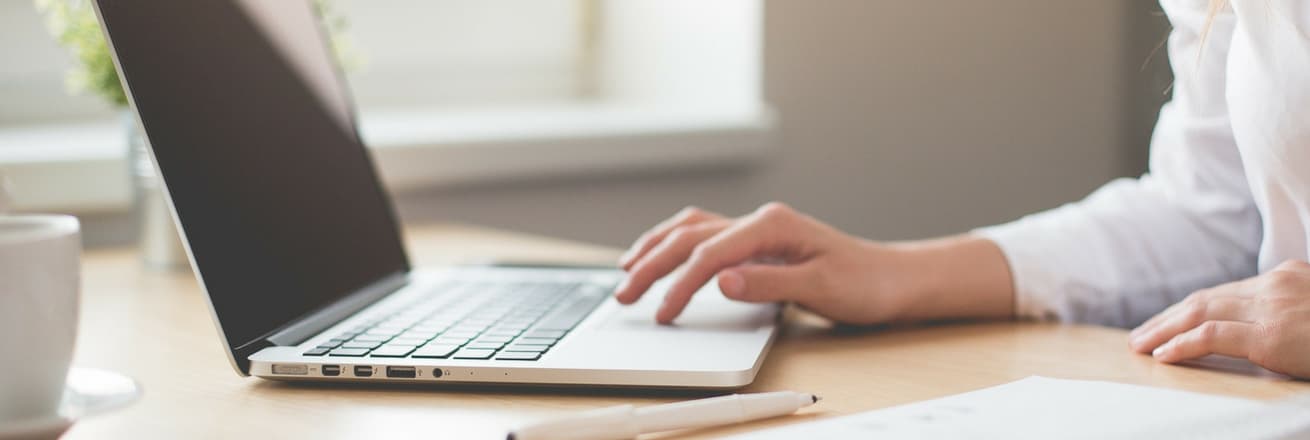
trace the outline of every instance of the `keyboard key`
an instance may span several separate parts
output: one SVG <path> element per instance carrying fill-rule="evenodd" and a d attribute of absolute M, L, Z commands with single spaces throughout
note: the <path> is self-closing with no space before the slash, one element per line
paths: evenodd
<path fill-rule="evenodd" d="M 407 345 L 397 345 L 389 344 L 378 348 L 371 353 L 370 354 L 371 357 L 403 357 L 416 350 L 417 346 Z"/>
<path fill-rule="evenodd" d="M 514 344 L 516 345 L 511 345 L 505 348 L 504 351 L 512 351 L 535 352 L 543 352 L 547 351 L 550 347 L 549 345 L 529 344 Z"/>
<path fill-rule="evenodd" d="M 502 352 L 496 355 L 495 359 L 500 360 L 538 360 L 542 354 L 538 352 Z"/>
<path fill-rule="evenodd" d="M 431 343 L 441 345 L 462 345 L 468 342 L 473 338 L 469 337 L 453 337 L 441 336 L 431 341 Z"/>
<path fill-rule="evenodd" d="M 461 349 L 452 357 L 455 359 L 487 359 L 491 358 L 495 351 L 490 349 Z"/>
<path fill-rule="evenodd" d="M 474 342 L 465 346 L 466 349 L 480 349 L 497 350 L 504 346 L 504 343 L 496 342 Z"/>
<path fill-rule="evenodd" d="M 386 336 L 370 334 L 363 334 L 351 339 L 354 341 L 372 341 L 381 342 L 390 339 L 390 337 Z"/>
<path fill-rule="evenodd" d="M 389 328 L 385 329 L 381 328 L 375 328 L 365 332 L 363 336 L 369 336 L 380 337 L 384 339 L 389 339 L 403 332 L 405 329 L 397 328 Z"/>
<path fill-rule="evenodd" d="M 523 337 L 538 338 L 548 338 L 557 339 L 562 337 L 565 333 L 564 331 L 554 330 L 534 330 L 526 333 Z"/>
<path fill-rule="evenodd" d="M 536 328 L 542 330 L 556 330 L 567 331 L 572 329 L 577 323 L 570 320 L 550 319 L 537 324 Z"/>
<path fill-rule="evenodd" d="M 387 342 L 389 344 L 404 345 L 408 345 L 419 346 L 425 344 L 428 340 L 428 338 L 413 338 L 401 336 Z"/>
<path fill-rule="evenodd" d="M 381 341 L 360 341 L 359 340 L 347 342 L 341 346 L 344 348 L 363 349 L 372 349 L 378 347 L 384 343 Z"/>
<path fill-rule="evenodd" d="M 355 348 L 337 348 L 329 353 L 329 356 L 358 357 L 362 357 L 368 353 L 369 349 Z"/>
<path fill-rule="evenodd" d="M 499 329 L 493 328 L 481 334 L 485 337 L 488 336 L 498 336 L 513 337 L 518 336 L 521 332 L 521 330 L 507 329 Z"/>
<path fill-rule="evenodd" d="M 521 319 L 519 320 L 508 320 L 502 321 L 493 327 L 499 329 L 510 329 L 522 331 L 528 328 L 536 319 Z"/>
<path fill-rule="evenodd" d="M 505 343 L 510 341 L 514 338 L 510 336 L 502 336 L 484 335 L 478 338 L 473 342 L 494 342 Z"/>
<path fill-rule="evenodd" d="M 518 344 L 539 345 L 552 345 L 556 343 L 558 339 L 550 338 L 541 338 L 522 337 L 513 341 Z"/>
<path fill-rule="evenodd" d="M 447 330 L 451 325 L 438 325 L 424 324 L 420 324 L 413 327 L 408 331 L 430 333 L 434 334 L 442 332 Z"/>
<path fill-rule="evenodd" d="M 324 347 L 320 346 L 309 350 L 304 353 L 304 355 L 309 356 L 321 356 L 326 354 L 332 350 L 332 347 Z"/>
<path fill-rule="evenodd" d="M 405 318 L 401 317 L 391 319 L 379 325 L 379 327 L 396 328 L 404 329 L 412 326 L 418 322 L 418 319 Z"/>
<path fill-rule="evenodd" d="M 396 337 L 399 338 L 404 338 L 425 339 L 423 340 L 431 339 L 436 336 L 440 332 L 432 331 L 425 331 L 409 330 Z"/>
<path fill-rule="evenodd" d="M 481 331 L 456 330 L 452 330 L 439 335 L 442 337 L 467 337 L 471 338 L 478 335 Z"/>
<path fill-rule="evenodd" d="M 418 324 L 416 327 L 426 327 L 447 328 L 453 325 L 458 321 L 458 317 L 447 318 L 441 317 L 443 318 L 431 318 Z"/>
<path fill-rule="evenodd" d="M 420 348 L 413 352 L 412 357 L 419 358 L 446 358 L 459 349 L 459 345 L 438 345 L 430 344 Z"/>

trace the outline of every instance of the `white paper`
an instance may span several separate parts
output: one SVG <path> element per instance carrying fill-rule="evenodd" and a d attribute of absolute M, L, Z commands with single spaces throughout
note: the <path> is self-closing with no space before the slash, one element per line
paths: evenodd
<path fill-rule="evenodd" d="M 1257 401 L 1106 382 L 1056 379 L 1035 376 L 999 386 L 942 398 L 827 420 L 794 425 L 732 437 L 739 440 L 760 440 L 805 438 L 884 439 L 1052 439 L 1163 438 L 1194 439 L 1217 438 L 1306 438 L 1310 421 L 1310 407 L 1269 404 Z M 1287 415 L 1302 414 L 1300 418 Z"/>

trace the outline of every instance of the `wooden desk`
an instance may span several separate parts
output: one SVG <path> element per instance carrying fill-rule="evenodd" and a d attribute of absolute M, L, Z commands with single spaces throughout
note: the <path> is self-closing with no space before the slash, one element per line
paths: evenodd
<path fill-rule="evenodd" d="M 144 385 L 144 397 L 130 408 L 81 422 L 70 431 L 67 438 L 354 438 L 502 438 L 509 427 L 534 418 L 621 403 L 654 404 L 696 396 L 653 391 L 468 389 L 295 385 L 238 376 L 229 366 L 200 291 L 191 275 L 145 273 L 130 250 L 88 251 L 84 261 L 84 308 L 75 364 L 116 370 L 137 378 Z M 1127 350 L 1124 331 L 1092 327 L 1009 323 L 913 327 L 857 332 L 834 332 L 808 318 L 793 316 L 754 384 L 743 391 L 792 390 L 815 392 L 826 400 L 796 416 L 732 427 L 680 434 L 707 437 L 864 411 L 982 388 L 1033 375 L 1115 381 L 1264 399 L 1310 391 L 1310 383 L 1159 364 Z M 610 263 L 618 253 L 609 249 L 467 227 L 435 226 L 408 229 L 411 256 L 419 266 L 495 257 Z"/>

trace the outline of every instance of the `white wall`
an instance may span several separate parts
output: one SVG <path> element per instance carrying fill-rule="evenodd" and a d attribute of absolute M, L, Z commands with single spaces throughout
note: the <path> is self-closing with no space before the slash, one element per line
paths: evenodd
<path fill-rule="evenodd" d="M 688 203 L 737 215 L 767 200 L 783 200 L 854 233 L 888 239 L 932 236 L 1001 221 L 1078 198 L 1113 177 L 1140 172 L 1145 134 L 1160 96 L 1157 75 L 1139 70 L 1146 52 L 1158 43 L 1160 22 L 1150 11 L 1159 7 L 1135 0 L 1064 2 L 1029 0 L 886 2 L 862 0 L 793 1 L 771 0 L 765 4 L 765 94 L 779 112 L 781 136 L 777 147 L 762 165 L 705 172 L 456 188 L 402 196 L 399 208 L 409 221 L 449 220 L 464 221 L 618 245 L 625 243 L 650 224 Z"/>

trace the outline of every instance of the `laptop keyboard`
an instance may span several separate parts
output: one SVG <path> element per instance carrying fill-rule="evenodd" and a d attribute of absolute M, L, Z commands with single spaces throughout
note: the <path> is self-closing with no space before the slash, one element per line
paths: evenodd
<path fill-rule="evenodd" d="M 396 312 L 355 327 L 304 353 L 306 356 L 501 360 L 514 361 L 536 361 L 607 298 L 612 286 L 580 281 L 558 282 L 553 281 L 504 283 L 477 281 L 449 281 L 436 287 L 432 295 L 400 308 Z"/>

